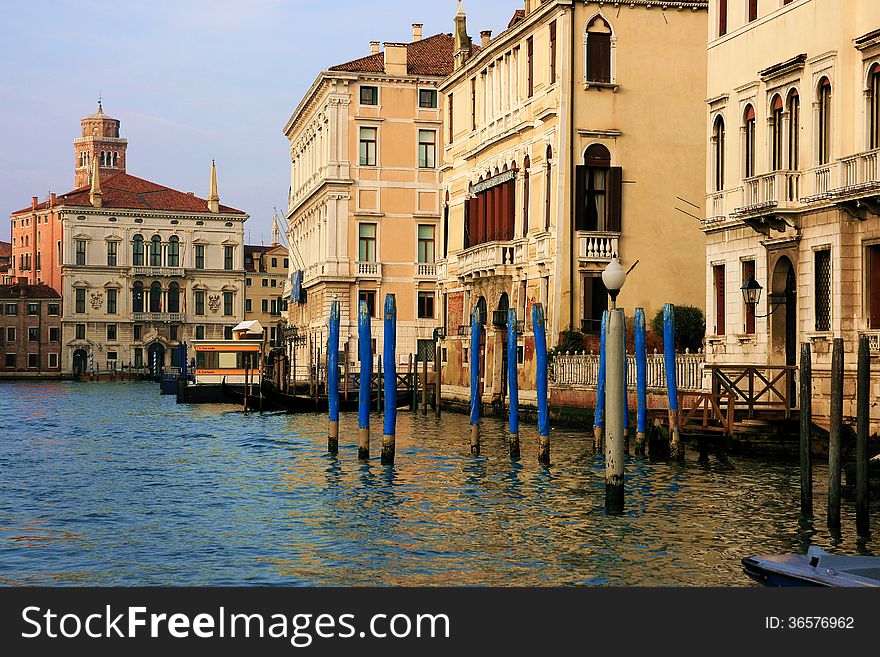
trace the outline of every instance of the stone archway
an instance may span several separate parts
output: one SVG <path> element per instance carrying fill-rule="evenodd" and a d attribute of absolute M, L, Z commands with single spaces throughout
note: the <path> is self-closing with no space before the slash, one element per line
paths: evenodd
<path fill-rule="evenodd" d="M 165 362 L 165 348 L 160 342 L 155 342 L 148 347 L 148 359 L 147 366 L 152 375 L 157 376 L 161 374 L 164 370 Z"/>
<path fill-rule="evenodd" d="M 88 357 L 87 352 L 83 349 L 76 349 L 73 354 L 72 364 L 73 368 L 73 373 L 77 376 L 85 374 L 88 370 Z"/>
<path fill-rule="evenodd" d="M 771 338 L 770 361 L 775 364 L 793 366 L 797 365 L 798 330 L 797 325 L 797 281 L 795 268 L 790 258 L 786 255 L 782 255 L 777 259 L 773 268 L 768 305 L 768 312 L 772 312 L 770 319 L 771 331 Z"/>

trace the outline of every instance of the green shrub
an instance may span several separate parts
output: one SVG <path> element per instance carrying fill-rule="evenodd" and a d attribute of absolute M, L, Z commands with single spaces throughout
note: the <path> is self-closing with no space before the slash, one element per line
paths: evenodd
<path fill-rule="evenodd" d="M 692 306 L 674 306 L 675 350 L 681 352 L 687 349 L 694 353 L 702 348 L 705 334 L 705 319 L 702 309 Z M 654 333 L 662 338 L 664 334 L 664 322 L 663 309 L 659 309 L 651 323 L 651 328 Z"/>
<path fill-rule="evenodd" d="M 560 333 L 560 339 L 556 351 L 558 353 L 579 353 L 585 351 L 584 334 L 576 330 L 566 330 Z"/>

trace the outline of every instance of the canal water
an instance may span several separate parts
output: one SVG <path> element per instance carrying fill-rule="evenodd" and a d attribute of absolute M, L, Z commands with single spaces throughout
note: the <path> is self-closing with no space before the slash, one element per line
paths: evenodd
<path fill-rule="evenodd" d="M 604 463 L 592 453 L 591 438 L 580 431 L 553 430 L 551 467 L 537 465 L 537 433 L 523 426 L 522 460 L 510 463 L 501 421 L 484 419 L 482 458 L 471 458 L 466 416 L 399 413 L 396 466 L 380 466 L 381 418 L 374 415 L 373 461 L 357 462 L 355 415 L 342 415 L 339 459 L 327 456 L 325 416 L 241 413 L 231 406 L 180 406 L 150 383 L 0 383 L 0 584 L 119 585 L 751 585 L 739 567 L 742 556 L 805 550 L 810 541 L 842 554 L 878 552 L 878 541 L 856 542 L 853 504 L 845 503 L 843 535 L 831 536 L 824 527 L 825 467 L 815 468 L 816 528 L 799 520 L 797 459 L 778 461 L 731 457 L 729 464 L 698 465 L 696 452 L 688 452 L 685 465 L 628 461 L 626 512 L 621 518 L 604 515 Z M 880 532 L 880 514 L 875 504 L 871 524 Z"/>

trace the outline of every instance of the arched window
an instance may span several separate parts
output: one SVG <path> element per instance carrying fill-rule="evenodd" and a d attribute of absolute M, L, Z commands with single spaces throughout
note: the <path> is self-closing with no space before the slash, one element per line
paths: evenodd
<path fill-rule="evenodd" d="M 168 305 L 167 312 L 172 313 L 180 313 L 180 289 L 178 283 L 174 282 L 170 282 L 168 290 L 167 305 Z"/>
<path fill-rule="evenodd" d="M 179 267 L 179 238 L 173 235 L 169 238 L 168 253 L 168 267 Z"/>
<path fill-rule="evenodd" d="M 545 186 L 544 229 L 549 232 L 551 224 L 551 203 L 552 181 L 552 147 L 548 145 L 546 152 L 545 173 Z"/>
<path fill-rule="evenodd" d="M 132 311 L 136 313 L 140 313 L 144 312 L 144 290 L 143 285 L 140 281 L 136 281 L 133 285 L 132 292 Z"/>
<path fill-rule="evenodd" d="M 133 266 L 144 266 L 144 245 L 143 238 L 139 233 L 133 236 L 132 245 L 132 262 Z"/>
<path fill-rule="evenodd" d="M 113 154 L 113 161 L 112 163 L 115 168 L 117 165 L 117 160 L 118 154 L 119 153 L 115 152 Z"/>
<path fill-rule="evenodd" d="M 104 151 L 101 151 L 100 154 L 100 166 L 104 166 L 105 164 L 105 155 Z"/>
<path fill-rule="evenodd" d="M 872 150 L 880 147 L 880 64 L 874 64 L 870 69 L 868 81 L 868 100 L 869 104 L 868 113 L 868 148 Z"/>
<path fill-rule="evenodd" d="M 622 171 L 620 167 L 611 167 L 611 154 L 603 144 L 593 144 L 585 150 L 583 165 L 576 166 L 575 229 L 579 231 L 598 231 L 619 232 L 621 227 Z"/>
<path fill-rule="evenodd" d="M 589 82 L 608 83 L 612 82 L 612 30 L 610 25 L 601 15 L 597 15 L 587 24 L 586 33 L 585 79 Z"/>
<path fill-rule="evenodd" d="M 713 155 L 713 185 L 714 191 L 724 191 L 724 169 L 725 147 L 725 128 L 723 118 L 719 115 L 716 119 L 713 125 L 712 143 Z"/>
<path fill-rule="evenodd" d="M 783 116 L 784 111 L 782 99 L 779 95 L 776 95 L 771 102 L 771 121 L 770 125 L 771 143 L 771 166 L 773 171 L 778 171 L 784 169 L 783 158 L 783 137 L 784 133 Z"/>
<path fill-rule="evenodd" d="M 161 239 L 159 235 L 154 235 L 151 240 L 150 255 L 150 266 L 162 266 Z"/>
<path fill-rule="evenodd" d="M 744 178 L 748 178 L 753 177 L 756 173 L 755 162 L 756 124 L 756 118 L 754 109 L 752 105 L 748 105 L 744 114 Z"/>
<path fill-rule="evenodd" d="M 831 156 L 831 123 L 832 101 L 832 89 L 830 81 L 827 77 L 823 77 L 819 82 L 817 91 L 818 109 L 818 121 L 817 147 L 818 164 L 823 165 L 829 163 Z"/>
<path fill-rule="evenodd" d="M 799 96 L 797 90 L 792 90 L 789 94 L 787 102 L 788 124 L 788 162 L 787 166 L 788 170 L 795 171 L 799 170 L 799 131 L 800 127 L 799 120 Z"/>
<path fill-rule="evenodd" d="M 523 165 L 523 237 L 527 236 L 529 228 L 530 185 L 530 160 L 529 156 L 526 156 Z"/>
<path fill-rule="evenodd" d="M 154 281 L 150 286 L 149 307 L 149 312 L 153 313 L 162 312 L 162 290 L 161 285 L 158 281 Z"/>

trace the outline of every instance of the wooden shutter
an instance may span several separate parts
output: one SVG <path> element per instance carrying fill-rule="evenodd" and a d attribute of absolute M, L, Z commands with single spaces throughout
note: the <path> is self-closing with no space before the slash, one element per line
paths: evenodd
<path fill-rule="evenodd" d="M 471 223 L 475 215 L 474 208 L 474 198 L 468 198 L 465 203 L 464 212 L 464 237 L 463 248 L 468 248 L 471 243 L 472 227 Z"/>
<path fill-rule="evenodd" d="M 575 195 L 575 230 L 587 230 L 586 198 L 587 190 L 587 167 L 579 164 L 576 168 Z"/>
<path fill-rule="evenodd" d="M 587 37 L 588 47 L 588 80 L 593 82 L 608 83 L 611 81 L 610 70 L 610 35 L 602 33 L 590 32 Z"/>
<path fill-rule="evenodd" d="M 726 314 L 725 305 L 725 269 L 724 265 L 717 265 L 713 267 L 715 300 L 716 320 L 715 335 L 724 335 L 726 330 L 725 321 Z"/>
<path fill-rule="evenodd" d="M 622 218 L 622 169 L 619 167 L 611 167 L 609 170 L 607 195 L 608 205 L 607 230 L 614 232 L 621 232 Z"/>
<path fill-rule="evenodd" d="M 870 328 L 875 329 L 880 328 L 880 246 L 873 246 L 869 248 L 870 257 L 869 300 Z"/>
<path fill-rule="evenodd" d="M 754 334 L 756 331 L 756 322 L 755 307 L 751 305 L 746 305 L 745 310 L 745 334 Z M 750 278 L 755 276 L 755 260 L 743 261 L 743 269 L 742 273 L 743 277 L 743 283 L 746 283 Z"/>

